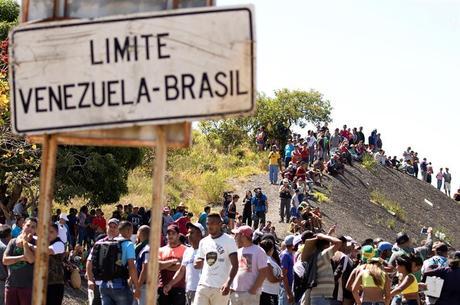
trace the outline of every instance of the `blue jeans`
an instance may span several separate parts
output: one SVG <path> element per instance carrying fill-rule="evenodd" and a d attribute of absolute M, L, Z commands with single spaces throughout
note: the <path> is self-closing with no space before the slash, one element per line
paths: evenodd
<path fill-rule="evenodd" d="M 330 305 L 331 303 L 331 299 L 319 296 L 311 296 L 310 303 L 310 305 Z"/>
<path fill-rule="evenodd" d="M 440 190 L 441 190 L 442 186 L 442 180 L 437 180 L 437 189 Z"/>
<path fill-rule="evenodd" d="M 279 172 L 279 168 L 278 165 L 269 165 L 269 179 L 271 183 L 276 184 L 278 179 Z"/>
<path fill-rule="evenodd" d="M 100 287 L 100 292 L 102 303 L 102 305 L 132 305 L 133 301 L 133 295 L 130 289 L 127 287 L 119 289 L 104 288 Z"/>
<path fill-rule="evenodd" d="M 281 286 L 279 293 L 278 301 L 278 305 L 289 305 L 286 292 L 283 286 Z"/>
<path fill-rule="evenodd" d="M 83 245 L 83 242 L 86 241 L 86 228 L 84 227 L 79 226 L 78 229 L 78 244 Z"/>

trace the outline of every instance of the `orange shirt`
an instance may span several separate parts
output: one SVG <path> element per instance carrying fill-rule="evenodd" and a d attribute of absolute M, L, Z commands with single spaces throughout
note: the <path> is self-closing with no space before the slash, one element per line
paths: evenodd
<path fill-rule="evenodd" d="M 164 261 L 173 259 L 177 259 L 181 262 L 184 253 L 187 247 L 181 244 L 179 246 L 172 248 L 168 245 L 164 246 L 159 249 L 159 260 Z M 162 270 L 159 273 L 159 287 L 163 287 L 171 281 L 176 271 Z M 183 279 L 175 285 L 173 287 L 181 288 L 185 288 L 185 279 Z"/>

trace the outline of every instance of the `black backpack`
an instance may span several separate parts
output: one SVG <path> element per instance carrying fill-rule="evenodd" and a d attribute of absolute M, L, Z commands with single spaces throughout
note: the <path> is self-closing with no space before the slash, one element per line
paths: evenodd
<path fill-rule="evenodd" d="M 93 265 L 93 273 L 95 280 L 110 281 L 114 279 L 122 279 L 127 280 L 129 277 L 129 271 L 127 265 L 122 265 L 122 243 L 129 241 L 130 240 L 103 240 L 95 244 L 92 251 L 92 256 L 91 260 Z"/>

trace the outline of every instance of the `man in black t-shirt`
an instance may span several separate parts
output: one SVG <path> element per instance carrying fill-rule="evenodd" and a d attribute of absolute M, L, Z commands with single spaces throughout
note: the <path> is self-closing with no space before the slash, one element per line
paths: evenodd
<path fill-rule="evenodd" d="M 139 216 L 139 207 L 134 207 L 132 213 L 128 215 L 127 220 L 132 223 L 133 227 L 133 234 L 137 234 L 137 231 L 140 226 L 143 225 L 143 218 L 140 214 Z"/>

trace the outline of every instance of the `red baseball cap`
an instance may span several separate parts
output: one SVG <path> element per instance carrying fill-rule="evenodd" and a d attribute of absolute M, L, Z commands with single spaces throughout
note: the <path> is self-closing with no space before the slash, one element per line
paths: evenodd
<path fill-rule="evenodd" d="M 253 234 L 253 230 L 250 226 L 246 225 L 244 225 L 232 230 L 232 233 L 237 234 L 242 234 L 242 235 L 247 237 L 247 238 L 251 239 Z"/>

